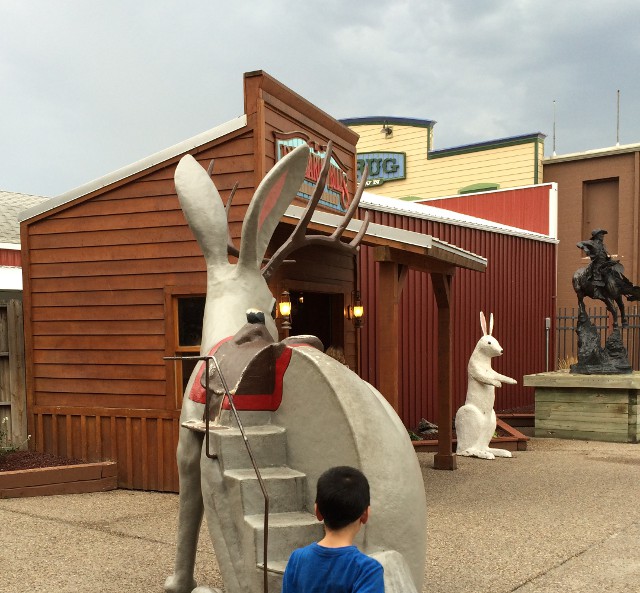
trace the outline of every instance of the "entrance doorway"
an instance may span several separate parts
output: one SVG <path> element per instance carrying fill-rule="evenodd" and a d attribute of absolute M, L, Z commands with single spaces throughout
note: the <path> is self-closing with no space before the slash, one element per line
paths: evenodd
<path fill-rule="evenodd" d="M 298 291 L 292 290 L 290 294 L 292 307 L 291 314 L 291 328 L 290 335 L 310 334 L 319 337 L 325 349 L 330 346 L 344 348 L 344 295 L 315 292 Z"/>

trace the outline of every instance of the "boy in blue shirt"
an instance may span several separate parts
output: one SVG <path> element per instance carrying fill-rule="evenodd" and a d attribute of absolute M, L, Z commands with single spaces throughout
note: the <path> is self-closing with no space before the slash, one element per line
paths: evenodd
<path fill-rule="evenodd" d="M 317 483 L 315 514 L 319 521 L 324 521 L 325 537 L 320 541 L 294 551 L 289 560 L 284 574 L 282 593 L 384 593 L 383 567 L 380 563 L 359 551 L 353 542 L 357 534 L 369 518 L 370 493 L 368 481 L 361 471 L 351 467 L 341 466 L 329 469 L 321 475 Z"/>

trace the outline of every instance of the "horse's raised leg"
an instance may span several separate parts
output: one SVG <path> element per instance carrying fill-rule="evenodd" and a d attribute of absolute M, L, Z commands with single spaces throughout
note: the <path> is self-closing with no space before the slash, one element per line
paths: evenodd
<path fill-rule="evenodd" d="M 621 320 L 621 324 L 623 328 L 628 328 L 629 324 L 626 314 L 624 302 L 622 295 L 618 295 L 615 300 L 617 304 L 620 311 Z"/>
<path fill-rule="evenodd" d="M 612 299 L 607 297 L 603 299 L 605 303 L 607 310 L 611 313 L 613 322 L 613 328 L 616 329 L 618 328 L 618 313 L 616 308 Z"/>
<path fill-rule="evenodd" d="M 584 302 L 584 296 L 585 295 L 580 292 L 576 291 L 576 292 L 578 299 L 578 306 L 579 316 L 586 316 L 586 310 Z"/>

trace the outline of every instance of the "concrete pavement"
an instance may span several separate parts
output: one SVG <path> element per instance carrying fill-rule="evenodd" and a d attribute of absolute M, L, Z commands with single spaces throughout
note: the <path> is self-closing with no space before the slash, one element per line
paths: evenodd
<path fill-rule="evenodd" d="M 640 592 L 640 445 L 631 445 L 532 438 L 529 451 L 515 453 L 515 458 L 486 461 L 459 457 L 457 472 L 432 470 L 433 454 L 418 453 L 423 472 L 428 505 L 428 545 L 425 593 L 587 593 L 593 591 Z M 105 493 L 0 500 L 0 592 L 95 593 L 161 592 L 164 579 L 171 570 L 174 555 L 177 508 L 177 495 L 119 490 Z M 214 555 L 204 528 L 195 574 L 199 583 L 222 587 Z"/>

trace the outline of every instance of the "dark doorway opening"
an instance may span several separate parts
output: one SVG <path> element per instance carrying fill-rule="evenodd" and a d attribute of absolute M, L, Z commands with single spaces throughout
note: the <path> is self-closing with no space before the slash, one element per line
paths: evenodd
<path fill-rule="evenodd" d="M 289 291 L 292 305 L 291 318 L 291 327 L 290 335 L 310 334 L 315 336 L 321 340 L 325 349 L 330 346 L 344 347 L 344 295 L 337 294 L 297 291 Z"/>

